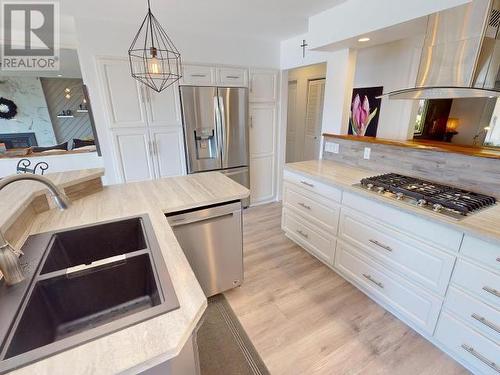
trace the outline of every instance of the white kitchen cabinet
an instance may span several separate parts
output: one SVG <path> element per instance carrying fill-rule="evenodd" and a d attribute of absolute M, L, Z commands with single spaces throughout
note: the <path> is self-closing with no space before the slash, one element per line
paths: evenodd
<path fill-rule="evenodd" d="M 183 141 L 182 129 L 180 128 L 168 129 L 158 128 L 151 130 L 151 142 L 153 149 L 153 153 L 156 164 L 156 173 L 158 178 L 181 175 L 184 169 L 184 163 L 182 143 Z"/>
<path fill-rule="evenodd" d="M 183 65 L 183 76 L 180 83 L 183 85 L 208 86 L 212 86 L 216 84 L 216 72 L 215 67 L 204 65 L 191 65 Z"/>
<path fill-rule="evenodd" d="M 274 104 L 258 104 L 250 106 L 250 125 L 249 134 L 250 156 L 251 188 L 251 204 L 261 203 L 272 200 L 275 194 L 275 171 L 276 117 L 276 109 Z"/>
<path fill-rule="evenodd" d="M 99 61 L 99 66 L 101 82 L 105 96 L 105 109 L 108 115 L 109 122 L 108 127 L 113 140 L 114 152 L 117 168 L 122 182 L 138 181 L 183 174 L 185 170 L 178 85 L 175 84 L 158 93 L 138 82 L 130 76 L 129 62 L 125 59 L 104 59 Z"/>
<path fill-rule="evenodd" d="M 225 86 L 248 87 L 248 70 L 243 68 L 223 67 L 217 68 L 217 72 L 216 76 L 217 84 L 221 86 Z"/>
<path fill-rule="evenodd" d="M 147 180 L 153 179 L 155 176 L 152 156 L 152 150 L 148 132 L 146 128 L 138 128 L 134 129 L 121 129 L 113 132 L 113 138 L 116 158 L 118 163 L 120 175 L 123 181 L 129 182 Z"/>
<path fill-rule="evenodd" d="M 251 204 L 253 205 L 268 202 L 274 198 L 275 187 L 274 186 L 274 155 L 269 156 L 251 157 L 250 160 L 250 176 Z"/>
<path fill-rule="evenodd" d="M 101 83 L 103 88 L 109 122 L 109 128 L 142 127 L 146 127 L 146 114 L 144 106 L 144 92 L 141 85 L 134 79 L 131 76 L 128 60 L 115 59 L 103 60 L 99 63 Z"/>
<path fill-rule="evenodd" d="M 257 70 L 250 70 L 250 89 L 249 98 L 250 102 L 261 102 L 276 102 L 277 100 L 278 72 L 274 70 Z"/>

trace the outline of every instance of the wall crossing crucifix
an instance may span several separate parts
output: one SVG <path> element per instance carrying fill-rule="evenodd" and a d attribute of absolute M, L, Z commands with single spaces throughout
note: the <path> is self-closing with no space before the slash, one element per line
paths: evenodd
<path fill-rule="evenodd" d="M 303 40 L 301 45 L 299 46 L 302 47 L 303 51 L 303 58 L 305 58 L 305 52 L 306 48 L 308 45 L 306 42 L 306 40 Z"/>

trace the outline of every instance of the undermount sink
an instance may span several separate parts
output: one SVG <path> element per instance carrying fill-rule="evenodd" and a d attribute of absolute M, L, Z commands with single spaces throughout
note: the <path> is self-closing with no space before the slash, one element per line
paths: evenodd
<path fill-rule="evenodd" d="M 147 215 L 68 230 L 31 236 L 23 247 L 26 268 L 30 277 L 18 288 L 0 287 L 0 325 L 8 324 L 9 329 L 5 331 L 0 352 L 0 373 L 5 372 L 148 319 L 177 308 L 179 304 Z"/>

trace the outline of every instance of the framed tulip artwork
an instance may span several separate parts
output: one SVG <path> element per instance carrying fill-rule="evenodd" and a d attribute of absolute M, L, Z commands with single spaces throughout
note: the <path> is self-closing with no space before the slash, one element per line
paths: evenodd
<path fill-rule="evenodd" d="M 378 123 L 381 104 L 381 99 L 375 98 L 383 93 L 383 86 L 377 86 L 379 87 L 355 88 L 354 87 L 352 95 L 348 134 L 360 136 L 370 136 L 375 137 L 377 133 Z"/>

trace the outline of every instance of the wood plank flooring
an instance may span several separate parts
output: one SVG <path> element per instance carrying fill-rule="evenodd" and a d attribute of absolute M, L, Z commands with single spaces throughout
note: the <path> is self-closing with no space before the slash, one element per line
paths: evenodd
<path fill-rule="evenodd" d="M 281 215 L 281 204 L 275 203 L 244 210 L 244 248 L 245 282 L 241 287 L 226 293 L 227 299 L 269 370 L 273 374 L 405 374 L 468 374 L 464 368 L 382 308 L 334 272 L 285 237 L 280 227 Z"/>

